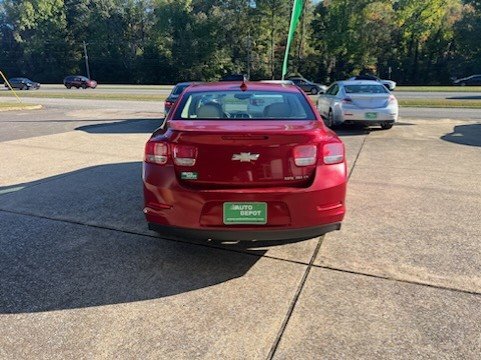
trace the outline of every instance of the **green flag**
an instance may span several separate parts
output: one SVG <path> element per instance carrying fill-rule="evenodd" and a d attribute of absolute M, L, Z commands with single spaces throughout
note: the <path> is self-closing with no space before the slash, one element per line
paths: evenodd
<path fill-rule="evenodd" d="M 297 25 L 298 25 L 299 19 L 302 13 L 303 7 L 303 0 L 294 0 L 293 5 L 288 36 L 282 70 L 282 77 L 283 81 L 287 72 L 289 52 L 292 40 L 294 36 Z"/>

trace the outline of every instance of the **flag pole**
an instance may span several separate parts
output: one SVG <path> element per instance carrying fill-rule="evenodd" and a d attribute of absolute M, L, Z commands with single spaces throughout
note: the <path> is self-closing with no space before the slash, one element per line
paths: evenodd
<path fill-rule="evenodd" d="M 303 0 L 294 0 L 293 5 L 290 22 L 289 30 L 287 40 L 282 69 L 282 81 L 285 77 L 287 75 L 288 61 L 289 54 L 290 48 L 295 32 L 297 26 L 303 9 Z"/>

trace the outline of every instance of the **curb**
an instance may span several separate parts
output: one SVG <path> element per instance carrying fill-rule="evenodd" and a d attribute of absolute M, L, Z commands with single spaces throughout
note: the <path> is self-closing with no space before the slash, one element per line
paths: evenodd
<path fill-rule="evenodd" d="M 14 106 L 6 108 L 0 108 L 0 112 L 10 111 L 23 110 L 36 110 L 41 109 L 44 107 L 41 105 L 30 105 L 28 106 Z"/>

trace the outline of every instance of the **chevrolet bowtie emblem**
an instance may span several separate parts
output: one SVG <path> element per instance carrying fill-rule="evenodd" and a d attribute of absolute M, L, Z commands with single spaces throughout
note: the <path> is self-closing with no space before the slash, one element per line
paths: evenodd
<path fill-rule="evenodd" d="M 239 154 L 233 154 L 231 160 L 235 161 L 246 162 L 250 162 L 258 159 L 260 155 L 258 154 L 252 154 L 249 152 L 245 153 L 243 152 Z"/>

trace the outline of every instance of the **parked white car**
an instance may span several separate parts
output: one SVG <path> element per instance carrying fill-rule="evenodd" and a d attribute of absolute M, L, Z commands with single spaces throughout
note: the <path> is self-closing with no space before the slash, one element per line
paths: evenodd
<path fill-rule="evenodd" d="M 317 107 L 327 126 L 329 127 L 346 123 L 361 123 L 368 126 L 375 125 L 379 125 L 384 129 L 390 129 L 398 118 L 399 109 L 397 100 L 385 86 L 376 81 L 369 81 L 355 80 L 353 81 L 341 81 L 333 83 L 327 90 L 325 94 L 318 95 L 317 103 Z"/>

